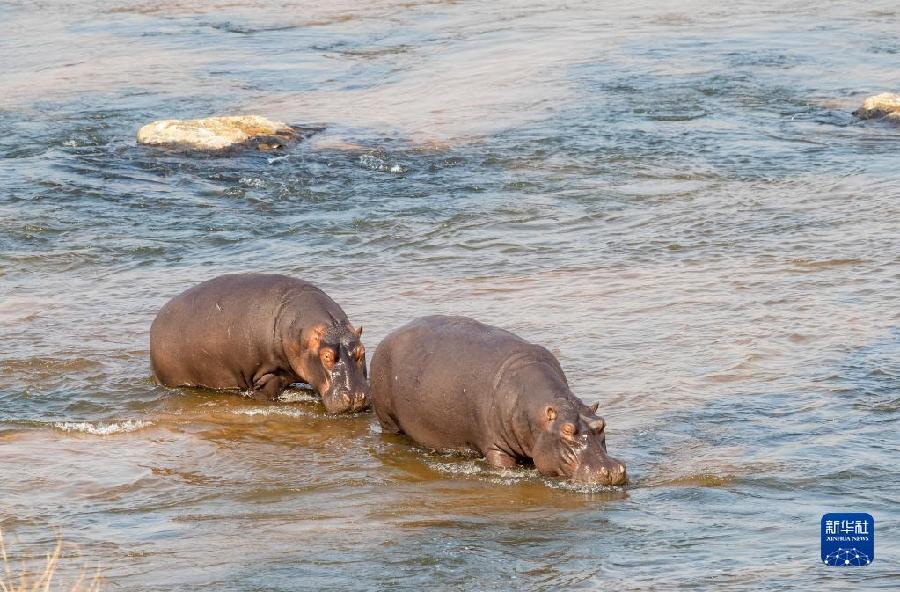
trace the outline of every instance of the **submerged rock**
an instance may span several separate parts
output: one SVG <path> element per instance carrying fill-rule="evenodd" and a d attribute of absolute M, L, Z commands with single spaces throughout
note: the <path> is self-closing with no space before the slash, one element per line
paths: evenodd
<path fill-rule="evenodd" d="M 862 106 L 853 114 L 862 119 L 879 119 L 883 118 L 895 122 L 900 123 L 900 94 L 886 92 L 866 98 Z"/>
<path fill-rule="evenodd" d="M 272 150 L 281 148 L 287 143 L 313 131 L 294 127 L 256 115 L 240 115 L 188 120 L 162 120 L 145 125 L 138 131 L 137 142 L 142 144 L 175 148 L 211 151 L 219 151 L 231 148 L 255 146 L 258 150 Z"/>

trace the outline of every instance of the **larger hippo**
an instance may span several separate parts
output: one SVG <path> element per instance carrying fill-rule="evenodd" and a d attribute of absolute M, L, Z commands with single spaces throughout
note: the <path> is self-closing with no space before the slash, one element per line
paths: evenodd
<path fill-rule="evenodd" d="M 622 485 L 627 480 L 624 464 L 606 454 L 605 421 L 596 415 L 597 405 L 587 406 L 573 395 L 557 359 L 547 349 L 530 343 L 509 332 L 464 317 L 428 316 L 413 321 L 390 334 L 377 348 L 371 363 L 371 401 L 384 431 L 406 435 L 426 447 L 441 450 L 475 450 L 482 453 L 491 467 L 511 467 L 521 462 L 533 462 L 541 474 L 568 478 L 580 483 Z"/>
<path fill-rule="evenodd" d="M 327 411 L 334 413 L 360 411 L 368 406 L 368 386 L 364 346 L 360 340 L 362 328 L 354 329 L 343 310 L 321 290 L 310 283 L 282 275 L 266 274 L 234 274 L 220 276 L 191 288 L 169 301 L 159 312 L 151 327 L 150 340 L 151 365 L 156 378 L 166 386 L 201 386 L 217 389 L 237 389 L 247 391 L 259 399 L 274 400 L 290 383 L 307 382 L 320 394 Z"/>

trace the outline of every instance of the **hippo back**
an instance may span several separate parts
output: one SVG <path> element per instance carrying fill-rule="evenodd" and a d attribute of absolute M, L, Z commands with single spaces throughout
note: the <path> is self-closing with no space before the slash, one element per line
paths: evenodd
<path fill-rule="evenodd" d="M 372 361 L 371 374 L 371 393 L 373 406 L 384 430 L 396 433 L 405 433 L 420 443 L 436 449 L 483 449 L 488 443 L 484 439 L 496 430 L 489 424 L 500 411 L 497 406 L 505 403 L 497 400 L 497 385 L 504 368 L 513 360 L 528 358 L 550 359 L 558 367 L 554 357 L 542 347 L 532 344 L 507 331 L 463 317 L 427 316 L 413 321 L 391 333 L 378 347 Z"/>
<path fill-rule="evenodd" d="M 313 284 L 282 275 L 270 274 L 229 274 L 198 284 L 170 300 L 159 312 L 151 327 L 151 363 L 154 374 L 162 383 L 170 386 L 201 385 L 213 388 L 250 388 L 255 368 L 268 365 L 275 367 L 283 365 L 281 360 L 273 359 L 282 355 L 282 348 L 277 342 L 278 323 L 294 323 L 296 319 L 284 317 L 301 314 L 314 314 L 345 320 L 346 316 L 339 306 Z"/>

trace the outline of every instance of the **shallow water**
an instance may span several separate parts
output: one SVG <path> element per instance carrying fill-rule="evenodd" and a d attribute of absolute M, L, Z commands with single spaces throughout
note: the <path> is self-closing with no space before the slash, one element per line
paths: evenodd
<path fill-rule="evenodd" d="M 554 590 L 561 588 L 895 589 L 900 578 L 900 438 L 900 289 L 900 131 L 849 115 L 865 95 L 896 89 L 900 16 L 894 2 L 734 2 L 726 10 L 696 1 L 662 9 L 649 2 L 557 6 L 546 3 L 380 2 L 337 4 L 53 1 L 0 3 L 0 527 L 18 555 L 41 555 L 59 534 L 67 543 L 64 571 L 100 565 L 107 588 L 127 590 L 372 589 Z M 490 471 L 476 458 L 436 454 L 381 434 L 371 415 L 332 419 L 315 398 L 299 390 L 279 405 L 159 387 L 150 380 L 147 328 L 164 301 L 198 281 L 236 270 L 272 270 L 312 280 L 333 296 L 365 331 L 370 352 L 390 329 L 424 313 L 466 314 L 508 328 L 555 351 L 579 397 L 602 404 L 611 452 L 629 465 L 628 488 L 583 490 L 542 478 L 532 470 Z M 327 130 L 289 151 L 204 159 L 136 147 L 133 134 L 149 120 L 247 111 Z M 818 521 L 826 511 L 866 511 L 876 516 L 876 562 L 868 568 L 835 570 L 819 563 Z"/>

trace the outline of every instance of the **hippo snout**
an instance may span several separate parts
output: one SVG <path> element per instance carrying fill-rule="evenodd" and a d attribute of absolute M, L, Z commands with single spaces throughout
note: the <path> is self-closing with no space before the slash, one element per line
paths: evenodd
<path fill-rule="evenodd" d="M 624 464 L 620 461 L 611 457 L 607 457 L 599 461 L 584 463 L 580 465 L 573 476 L 573 480 L 577 483 L 591 485 L 607 485 L 618 486 L 623 485 L 627 482 L 626 468 Z"/>
<path fill-rule="evenodd" d="M 369 407 L 369 398 L 367 392 L 349 393 L 345 392 L 340 394 L 323 395 L 322 399 L 327 411 L 334 414 L 353 413 L 365 410 Z"/>

